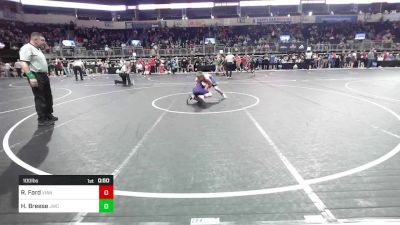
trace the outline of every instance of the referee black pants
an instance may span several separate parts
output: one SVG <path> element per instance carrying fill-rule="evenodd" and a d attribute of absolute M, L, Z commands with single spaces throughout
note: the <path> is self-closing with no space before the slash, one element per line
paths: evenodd
<path fill-rule="evenodd" d="M 38 116 L 38 120 L 42 121 L 46 120 L 50 117 L 53 112 L 53 100 L 52 95 L 49 78 L 48 77 L 46 73 L 36 73 L 36 78 L 38 85 L 37 87 L 32 87 L 32 91 L 34 96 L 35 106 L 36 111 Z"/>
<path fill-rule="evenodd" d="M 117 83 L 121 84 L 126 85 L 131 85 L 131 81 L 130 78 L 129 73 L 120 73 L 119 75 L 122 79 L 122 81 L 116 80 L 115 79 L 115 84 L 119 84 Z"/>
<path fill-rule="evenodd" d="M 75 76 L 77 82 L 78 78 L 77 74 L 79 71 L 80 75 L 80 79 L 83 80 L 83 72 L 81 67 L 79 66 L 74 66 L 73 69 Z"/>
<path fill-rule="evenodd" d="M 232 70 L 234 70 L 234 66 L 235 66 L 232 62 L 228 62 L 227 64 L 226 62 L 226 73 L 227 77 L 232 77 Z"/>
<path fill-rule="evenodd" d="M 17 74 L 19 78 L 22 78 L 22 72 L 21 68 L 16 68 Z"/>

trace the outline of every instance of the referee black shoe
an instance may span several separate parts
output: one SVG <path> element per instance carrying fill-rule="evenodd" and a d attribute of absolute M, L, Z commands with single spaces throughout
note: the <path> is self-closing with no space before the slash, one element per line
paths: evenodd
<path fill-rule="evenodd" d="M 54 116 L 53 116 L 51 113 L 49 117 L 48 115 L 48 120 L 51 121 L 58 121 L 58 117 Z"/>
<path fill-rule="evenodd" d="M 55 122 L 51 120 L 39 120 L 38 122 L 38 126 L 51 126 L 55 124 Z"/>

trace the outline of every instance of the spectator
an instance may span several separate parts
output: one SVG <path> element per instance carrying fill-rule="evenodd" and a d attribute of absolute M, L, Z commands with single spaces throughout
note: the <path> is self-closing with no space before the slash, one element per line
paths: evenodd
<path fill-rule="evenodd" d="M 16 63 L 15 61 L 14 68 L 16 69 L 17 75 L 19 78 L 22 78 L 22 76 L 21 63 L 19 59 L 18 58 Z"/>
<path fill-rule="evenodd" d="M 374 62 L 375 62 L 375 50 L 373 49 L 370 51 L 369 52 L 367 58 L 368 56 L 368 63 L 367 68 L 371 68 L 372 67 Z"/>
<path fill-rule="evenodd" d="M 8 77 L 13 77 L 12 73 L 12 69 L 11 64 L 7 62 L 6 64 L 5 62 L 4 68 L 5 72 L 5 76 Z"/>

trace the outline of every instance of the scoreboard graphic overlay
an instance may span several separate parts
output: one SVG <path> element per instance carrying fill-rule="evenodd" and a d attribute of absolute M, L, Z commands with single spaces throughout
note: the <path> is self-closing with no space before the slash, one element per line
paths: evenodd
<path fill-rule="evenodd" d="M 19 175 L 19 213 L 66 213 L 77 212 L 100 213 L 113 213 L 114 209 L 114 196 L 113 175 Z"/>

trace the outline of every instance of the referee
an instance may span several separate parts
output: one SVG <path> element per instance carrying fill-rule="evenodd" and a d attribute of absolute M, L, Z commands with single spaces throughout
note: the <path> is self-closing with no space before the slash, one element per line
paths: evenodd
<path fill-rule="evenodd" d="M 306 69 L 309 70 L 311 66 L 312 69 L 313 52 L 311 51 L 311 47 L 307 47 L 307 52 L 306 50 L 305 57 Z"/>
<path fill-rule="evenodd" d="M 37 32 L 33 32 L 30 37 L 30 43 L 26 44 L 21 48 L 19 53 L 21 62 L 21 67 L 22 71 L 26 75 L 33 92 L 34 96 L 35 106 L 38 117 L 38 126 L 47 126 L 54 125 L 54 122 L 58 120 L 58 118 L 52 115 L 53 111 L 53 102 L 49 78 L 47 75 L 48 71 L 48 67 L 46 59 L 40 48 L 44 47 L 46 43 L 43 35 Z"/>
<path fill-rule="evenodd" d="M 230 53 L 232 52 L 228 52 L 227 56 L 225 57 L 226 69 L 226 74 L 228 79 L 231 79 L 232 77 L 232 71 L 234 68 L 232 67 L 236 66 L 234 64 L 235 58 L 233 54 Z"/>

